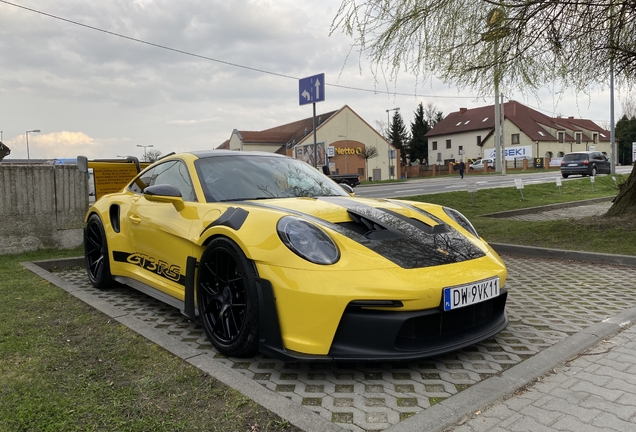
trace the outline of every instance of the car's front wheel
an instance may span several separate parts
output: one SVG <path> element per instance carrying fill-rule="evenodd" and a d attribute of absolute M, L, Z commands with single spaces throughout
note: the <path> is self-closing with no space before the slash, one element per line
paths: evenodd
<path fill-rule="evenodd" d="M 257 274 L 253 263 L 247 259 L 239 247 L 227 238 L 216 238 L 208 245 L 200 260 L 197 288 L 197 298 L 199 314 L 206 334 L 213 345 L 221 353 L 228 356 L 242 356 L 252 354 L 258 349 L 258 306 L 256 286 Z"/>
<path fill-rule="evenodd" d="M 100 289 L 112 284 L 112 276 L 110 270 L 109 255 L 106 237 L 102 221 L 96 213 L 89 217 L 84 232 L 84 243 L 86 267 L 89 279 L 93 286 Z"/>

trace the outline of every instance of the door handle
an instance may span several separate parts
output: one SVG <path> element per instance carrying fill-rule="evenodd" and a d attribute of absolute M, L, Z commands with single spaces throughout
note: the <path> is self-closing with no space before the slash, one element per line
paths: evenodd
<path fill-rule="evenodd" d="M 130 215 L 129 218 L 131 222 L 137 224 L 141 223 L 141 218 L 139 216 L 135 215 Z"/>

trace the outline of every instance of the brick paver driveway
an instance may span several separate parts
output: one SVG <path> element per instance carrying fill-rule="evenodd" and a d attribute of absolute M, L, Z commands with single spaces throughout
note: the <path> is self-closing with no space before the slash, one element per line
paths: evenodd
<path fill-rule="evenodd" d="M 509 290 L 508 311 L 511 325 L 495 337 L 458 352 L 413 363 L 338 363 L 330 364 L 288 363 L 261 356 L 250 358 L 227 358 L 215 352 L 198 324 L 191 322 L 177 310 L 132 289 L 121 287 L 104 290 L 93 289 L 82 269 L 63 269 L 57 275 L 80 288 L 83 293 L 100 298 L 112 307 L 172 337 L 178 343 L 185 344 L 213 357 L 215 362 L 222 363 L 270 390 L 286 397 L 347 430 L 360 431 L 385 429 L 476 383 L 513 366 L 573 334 L 618 312 L 636 306 L 636 280 L 633 268 L 566 261 L 550 260 L 504 255 L 509 272 L 507 286 Z"/>

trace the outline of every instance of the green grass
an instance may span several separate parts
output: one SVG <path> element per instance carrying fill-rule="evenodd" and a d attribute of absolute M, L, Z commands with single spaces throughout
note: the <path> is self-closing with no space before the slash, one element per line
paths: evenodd
<path fill-rule="evenodd" d="M 0 431 L 235 431 L 299 431 L 295 427 L 243 396 L 60 289 L 41 279 L 21 266 L 19 262 L 82 255 L 81 249 L 66 251 L 48 251 L 0 257 Z"/>
<path fill-rule="evenodd" d="M 613 197 L 619 192 L 611 176 L 595 177 L 593 189 L 589 177 L 562 182 L 561 193 L 554 183 L 535 184 L 524 186 L 522 199 L 520 191 L 514 187 L 478 190 L 474 194 L 474 206 L 470 192 L 454 192 L 404 198 L 454 207 L 469 218 L 482 237 L 489 242 L 494 242 L 573 250 L 632 255 L 636 255 L 636 227 L 633 214 L 622 218 L 599 217 L 541 222 L 527 222 L 484 217 L 484 214 L 601 197 Z M 626 179 L 628 175 L 615 175 L 618 185 Z"/>

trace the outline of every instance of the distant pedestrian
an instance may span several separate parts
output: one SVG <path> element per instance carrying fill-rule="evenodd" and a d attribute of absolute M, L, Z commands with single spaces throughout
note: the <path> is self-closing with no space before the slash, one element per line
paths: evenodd
<path fill-rule="evenodd" d="M 459 175 L 460 173 L 460 178 L 462 179 L 464 178 L 465 164 L 463 161 L 460 161 L 458 165 Z"/>

